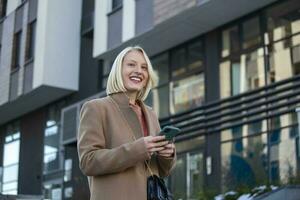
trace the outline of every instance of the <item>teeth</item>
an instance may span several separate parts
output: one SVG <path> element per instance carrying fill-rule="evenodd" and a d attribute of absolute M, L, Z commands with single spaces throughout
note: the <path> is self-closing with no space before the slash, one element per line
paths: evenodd
<path fill-rule="evenodd" d="M 141 81 L 141 78 L 135 77 L 131 77 L 130 79 L 132 80 Z"/>

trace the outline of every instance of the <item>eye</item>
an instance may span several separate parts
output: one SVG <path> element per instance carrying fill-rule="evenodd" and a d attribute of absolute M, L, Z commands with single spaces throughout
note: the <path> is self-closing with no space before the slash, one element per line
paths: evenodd
<path fill-rule="evenodd" d="M 133 63 L 128 63 L 128 66 L 133 67 L 136 65 Z"/>
<path fill-rule="evenodd" d="M 143 65 L 142 68 L 143 70 L 147 70 L 149 68 L 147 66 Z"/>

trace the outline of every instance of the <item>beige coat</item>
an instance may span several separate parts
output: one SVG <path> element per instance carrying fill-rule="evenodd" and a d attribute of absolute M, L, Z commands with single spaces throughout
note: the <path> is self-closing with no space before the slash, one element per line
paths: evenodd
<path fill-rule="evenodd" d="M 127 97 L 124 93 L 118 93 L 105 98 L 97 99 L 86 102 L 81 109 L 79 130 L 78 137 L 78 148 L 80 167 L 83 173 L 88 177 L 91 196 L 90 200 L 146 200 L 146 182 L 149 172 L 145 166 L 144 161 L 150 159 L 143 138 L 142 129 L 136 114 L 129 105 L 129 101 Z M 154 154 L 151 158 L 150 165 L 153 172 L 163 177 L 169 175 L 171 168 L 175 165 L 176 155 L 172 158 L 164 158 Z M 150 135 L 155 135 L 159 132 L 160 128 L 158 120 L 152 109 L 142 103 L 141 104 L 142 109 L 145 114 L 147 124 Z M 132 134 L 137 138 L 133 140 Z"/>

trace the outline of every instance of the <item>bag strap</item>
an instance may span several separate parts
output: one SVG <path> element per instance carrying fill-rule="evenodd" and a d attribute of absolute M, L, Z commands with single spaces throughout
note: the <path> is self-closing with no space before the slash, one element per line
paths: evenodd
<path fill-rule="evenodd" d="M 128 128 L 130 129 L 131 133 L 131 135 L 134 141 L 136 141 L 136 138 L 132 129 L 131 126 L 130 126 L 128 121 L 125 117 L 123 113 L 119 107 L 119 106 L 111 96 L 109 96 L 110 101 L 112 102 L 121 114 L 121 115 L 123 119 L 126 123 L 125 123 Z M 147 168 L 149 171 L 152 177 L 153 175 L 154 177 L 154 174 L 151 169 L 147 162 L 148 161 L 144 161 L 145 165 L 146 163 Z M 151 159 L 149 162 L 150 164 Z"/>

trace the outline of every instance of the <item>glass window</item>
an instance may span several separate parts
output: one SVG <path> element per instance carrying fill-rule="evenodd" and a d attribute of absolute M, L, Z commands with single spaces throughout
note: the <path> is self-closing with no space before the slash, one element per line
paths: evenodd
<path fill-rule="evenodd" d="M 8 0 L 0 0 L 0 18 L 2 18 L 6 16 L 7 1 Z"/>
<path fill-rule="evenodd" d="M 254 134 L 257 134 L 268 131 L 267 130 L 267 120 L 264 120 L 260 121 L 250 123 L 234 127 L 230 129 L 226 129 L 222 131 L 221 132 L 221 140 L 224 141 L 241 138 L 243 137 L 250 136 Z"/>
<path fill-rule="evenodd" d="M 60 123 L 60 113 L 62 108 L 64 104 L 63 103 L 59 103 L 49 107 L 48 114 L 48 118 L 46 123 L 46 127 L 44 133 L 44 173 L 49 173 L 53 171 L 61 169 L 60 154 Z"/>
<path fill-rule="evenodd" d="M 193 139 L 175 143 L 178 155 L 176 166 L 169 179 L 171 183 L 171 189 L 174 195 L 174 199 L 199 199 L 199 194 L 203 188 L 203 180 L 204 182 L 203 176 L 204 170 L 203 172 L 204 161 L 203 154 L 202 150 L 204 146 L 204 136 L 193 138 Z"/>
<path fill-rule="evenodd" d="M 104 60 L 106 61 L 100 60 L 98 61 L 99 65 L 101 71 L 102 69 L 102 76 L 101 81 L 102 79 L 101 88 L 104 89 L 105 89 L 107 85 L 108 77 L 111 70 L 111 68 L 113 64 L 114 63 L 109 60 Z"/>
<path fill-rule="evenodd" d="M 187 70 L 186 65 L 187 56 L 186 55 L 186 48 L 184 47 L 183 47 L 173 50 L 172 55 L 172 77 L 179 77 L 179 76 L 184 74 Z"/>
<path fill-rule="evenodd" d="M 266 11 L 267 22 L 267 33 L 265 33 L 265 43 L 267 46 L 267 51 L 269 60 L 268 77 L 268 83 L 272 83 L 278 81 L 289 78 L 296 75 L 300 74 L 300 15 L 299 11 L 300 7 L 299 2 L 295 0 L 291 0 L 274 6 L 270 8 Z"/>
<path fill-rule="evenodd" d="M 282 40 L 272 44 L 268 45 L 269 61 L 268 82 L 271 83 L 289 78 L 296 75 L 300 74 L 300 35 L 296 36 L 294 36 L 288 39 Z"/>
<path fill-rule="evenodd" d="M 64 165 L 64 182 L 67 182 L 71 180 L 72 178 L 72 159 L 66 159 Z"/>
<path fill-rule="evenodd" d="M 13 45 L 12 62 L 11 69 L 12 71 L 17 68 L 20 67 L 21 59 L 21 41 L 22 31 L 20 31 L 14 35 Z"/>
<path fill-rule="evenodd" d="M 62 185 L 58 183 L 56 184 L 44 184 L 44 189 L 43 187 L 44 193 L 44 198 L 46 199 L 57 200 L 61 200 L 62 198 Z"/>
<path fill-rule="evenodd" d="M 5 138 L 4 148 L 3 155 L 3 165 L 2 184 L 2 193 L 7 194 L 17 194 L 18 184 L 19 163 L 20 139 L 19 123 L 17 122 L 16 122 L 7 126 L 7 134 Z"/>
<path fill-rule="evenodd" d="M 220 95 L 223 99 L 224 98 L 231 96 L 231 65 L 230 61 L 225 61 L 220 64 L 220 74 L 219 72 L 220 80 Z"/>
<path fill-rule="evenodd" d="M 259 19 L 258 17 L 255 17 L 243 23 L 242 27 L 243 37 L 243 48 L 246 49 L 255 46 L 259 45 L 261 42 L 260 30 Z"/>
<path fill-rule="evenodd" d="M 123 0 L 112 0 L 112 10 L 116 9 L 122 6 L 123 2 Z"/>
<path fill-rule="evenodd" d="M 153 106 L 154 109 L 158 115 L 159 118 L 161 118 L 169 116 L 169 58 L 168 53 L 164 53 L 164 54 L 157 56 L 152 59 L 151 58 L 151 63 L 155 72 L 158 76 L 158 83 L 157 87 L 152 90 L 148 97 L 146 101 L 146 104 Z"/>
<path fill-rule="evenodd" d="M 202 190 L 203 186 L 203 162 L 204 164 L 203 158 L 203 154 L 200 152 L 195 152 L 190 154 L 189 155 L 188 160 L 189 166 L 188 164 L 189 176 L 190 183 L 189 188 L 189 199 L 195 199 L 199 198 L 199 192 Z"/>
<path fill-rule="evenodd" d="M 189 71 L 198 70 L 203 70 L 204 65 L 203 62 L 203 52 L 202 41 L 200 40 L 193 42 L 188 45 L 187 48 L 187 53 L 188 51 L 187 58 L 187 63 L 188 63 L 187 67 Z"/>
<path fill-rule="evenodd" d="M 145 102 L 148 105 L 152 106 L 156 113 L 157 113 L 159 118 L 163 118 L 169 116 L 169 85 L 164 85 L 166 86 L 159 87 L 152 90 L 149 94 Z"/>
<path fill-rule="evenodd" d="M 169 81 L 169 60 L 168 62 L 169 57 L 167 53 L 160 55 L 152 59 L 151 58 L 151 63 L 155 72 L 158 76 L 158 86 L 162 85 L 163 84 L 167 84 Z"/>
<path fill-rule="evenodd" d="M 300 32 L 300 12 L 299 14 L 300 5 L 298 0 L 291 0 L 289 1 L 285 1 L 284 3 L 278 4 L 270 8 L 266 11 L 267 21 L 267 28 L 268 32 L 266 35 L 267 39 L 266 42 L 278 41 L 279 40 Z"/>
<path fill-rule="evenodd" d="M 271 175 L 271 179 L 273 183 L 281 183 L 285 184 L 297 177 L 297 161 L 299 157 L 298 142 L 297 143 L 298 138 L 294 136 L 298 135 L 298 132 L 297 126 L 292 126 L 294 127 L 289 127 L 275 130 L 270 132 L 269 142 L 270 146 L 270 155 Z M 297 133 L 292 135 L 290 133 L 295 130 Z"/>
<path fill-rule="evenodd" d="M 32 22 L 32 23 L 28 25 L 27 32 L 26 51 L 26 60 L 32 59 L 34 55 L 35 40 L 36 36 L 36 21 Z"/>
<path fill-rule="evenodd" d="M 188 110 L 194 108 L 203 104 L 204 100 L 205 91 L 204 84 L 204 75 L 205 74 L 201 73 L 200 74 L 191 76 L 181 80 L 175 81 L 170 83 L 170 92 L 171 96 L 170 112 L 173 114 Z"/>
<path fill-rule="evenodd" d="M 171 64 L 172 72 L 171 74 L 173 79 L 176 79 L 181 78 L 187 75 L 197 71 L 202 71 L 204 67 L 203 64 L 203 51 L 202 42 L 201 40 L 197 40 L 192 42 L 191 42 L 186 45 L 182 46 L 171 51 Z"/>
<path fill-rule="evenodd" d="M 222 57 L 226 57 L 230 55 L 239 51 L 240 47 L 239 33 L 237 25 L 222 32 Z"/>
<path fill-rule="evenodd" d="M 264 53 L 263 48 L 259 48 L 249 53 L 241 54 L 239 57 L 235 56 L 231 58 L 220 63 L 220 94 L 222 98 L 228 97 L 231 95 L 235 95 L 264 86 L 265 84 L 265 70 Z"/>
<path fill-rule="evenodd" d="M 273 117 L 269 120 L 270 126 L 270 130 L 274 130 L 279 129 L 283 127 L 287 127 L 288 126 L 297 124 L 297 114 L 295 113 L 287 113 L 282 115 Z"/>
<path fill-rule="evenodd" d="M 261 134 L 261 135 L 238 139 L 238 140 L 228 142 L 221 144 L 222 173 L 222 188 L 223 192 L 233 189 L 241 188 L 246 185 L 252 188 L 253 187 L 258 185 L 265 184 L 268 179 L 267 164 L 267 134 Z"/>

